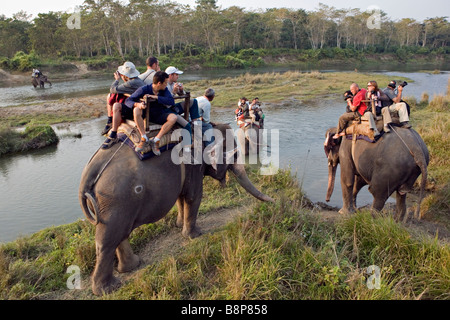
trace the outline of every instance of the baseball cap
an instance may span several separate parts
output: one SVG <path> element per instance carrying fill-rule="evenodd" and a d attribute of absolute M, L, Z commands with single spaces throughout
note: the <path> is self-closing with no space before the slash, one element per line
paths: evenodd
<path fill-rule="evenodd" d="M 391 80 L 388 85 L 389 86 L 393 88 L 397 87 L 396 86 L 396 81 L 392 80 Z"/>
<path fill-rule="evenodd" d="M 170 67 L 166 68 L 165 72 L 169 75 L 175 73 L 179 74 L 183 74 L 183 71 L 181 71 L 176 68 L 172 66 L 168 66 Z"/>

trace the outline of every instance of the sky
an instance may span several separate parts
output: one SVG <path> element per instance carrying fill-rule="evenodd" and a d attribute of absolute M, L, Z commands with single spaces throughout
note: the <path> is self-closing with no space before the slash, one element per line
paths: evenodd
<path fill-rule="evenodd" d="M 427 18 L 447 16 L 450 17 L 450 6 L 448 0 L 414 0 L 410 1 L 402 0 L 332 0 L 280 0 L 276 1 L 270 0 L 218 0 L 217 4 L 223 8 L 234 6 L 242 7 L 248 10 L 255 10 L 275 7 L 279 8 L 283 7 L 287 8 L 304 9 L 307 11 L 315 11 L 318 7 L 320 2 L 339 9 L 354 8 L 359 8 L 364 12 L 371 6 L 377 6 L 383 11 L 393 20 L 399 20 L 403 18 L 412 18 L 421 21 Z M 46 13 L 50 11 L 61 11 L 74 12 L 75 7 L 82 4 L 85 0 L 13 0 L 7 2 L 7 5 L 3 4 L 0 8 L 0 15 L 3 14 L 8 17 L 12 17 L 13 14 L 23 10 L 32 15 L 33 19 L 38 13 Z M 174 2 L 195 6 L 195 0 L 174 0 Z"/>

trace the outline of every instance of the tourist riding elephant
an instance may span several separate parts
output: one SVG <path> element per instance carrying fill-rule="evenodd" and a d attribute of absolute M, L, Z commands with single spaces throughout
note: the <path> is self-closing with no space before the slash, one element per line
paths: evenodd
<path fill-rule="evenodd" d="M 120 143 L 115 144 L 109 149 L 99 149 L 83 170 L 79 190 L 79 199 L 82 210 L 90 222 L 96 226 L 95 240 L 97 261 L 92 277 L 92 289 L 95 294 L 109 293 L 120 283 L 113 275 L 114 253 L 118 258 L 118 272 L 128 272 L 138 266 L 139 258 L 132 251 L 128 238 L 132 230 L 144 224 L 153 223 L 164 217 L 176 203 L 178 208 L 177 226 L 182 228 L 182 235 L 192 238 L 201 235 L 196 225 L 198 211 L 202 198 L 204 176 L 208 175 L 224 183 L 227 170 L 232 171 L 243 188 L 253 196 L 263 201 L 274 201 L 270 197 L 262 193 L 250 182 L 243 165 L 236 161 L 236 148 L 230 152 L 222 152 L 226 145 L 226 130 L 231 128 L 227 125 L 219 124 L 213 127 L 223 133 L 223 139 L 217 139 L 217 143 L 223 142 L 217 150 L 221 157 L 227 157 L 227 161 L 219 161 L 211 165 L 202 160 L 199 164 L 176 164 L 171 156 L 174 150 L 163 152 L 159 155 L 141 162 L 132 149 Z"/>
<path fill-rule="evenodd" d="M 50 84 L 51 87 L 52 85 L 52 83 L 48 80 L 47 76 L 43 75 L 42 75 L 38 77 L 32 77 L 32 84 L 34 87 L 35 89 L 38 85 L 40 88 L 44 88 L 44 83 L 46 83 L 46 82 Z"/>
<path fill-rule="evenodd" d="M 418 133 L 412 129 L 393 127 L 391 132 L 382 136 L 375 144 L 364 140 L 352 140 L 345 137 L 333 139 L 333 135 L 337 132 L 335 127 L 326 131 L 325 152 L 328 158 L 329 175 L 326 201 L 329 201 L 333 191 L 337 164 L 341 164 L 341 179 L 343 206 L 339 212 L 344 214 L 355 211 L 356 205 L 356 197 L 360 189 L 365 185 L 369 185 L 369 190 L 374 198 L 372 208 L 376 210 L 382 210 L 386 201 L 395 190 L 396 192 L 396 218 L 400 220 L 406 217 L 406 193 L 410 191 L 418 176 L 422 173 L 419 199 L 415 216 L 420 219 L 419 212 L 427 177 L 427 166 L 429 162 L 429 155 L 427 147 Z M 355 145 L 352 151 L 352 144 Z"/>
<path fill-rule="evenodd" d="M 252 122 L 246 122 L 247 124 L 240 127 L 237 133 L 238 140 L 241 146 L 241 151 L 243 155 L 254 154 L 254 155 L 258 154 L 259 150 L 262 139 L 259 125 Z"/>

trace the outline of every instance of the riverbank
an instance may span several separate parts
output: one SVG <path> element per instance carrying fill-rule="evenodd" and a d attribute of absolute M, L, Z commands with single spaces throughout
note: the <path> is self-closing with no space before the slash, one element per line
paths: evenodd
<path fill-rule="evenodd" d="M 381 74 L 354 72 L 331 72 L 323 73 L 316 71 L 309 72 L 289 71 L 283 73 L 276 72 L 257 74 L 244 73 L 236 77 L 227 77 L 211 80 L 184 81 L 185 88 L 190 91 L 193 98 L 203 95 L 205 89 L 212 86 L 217 93 L 213 103 L 213 108 L 231 108 L 233 112 L 239 98 L 245 96 L 250 99 L 257 96 L 266 104 L 279 104 L 285 101 L 303 101 L 322 99 L 328 99 L 342 94 L 354 82 L 359 82 L 363 88 L 368 80 L 376 80 L 379 84 L 389 83 L 390 77 Z M 3 123 L 12 126 L 22 126 L 29 123 L 42 124 L 53 124 L 63 122 L 70 122 L 86 120 L 106 115 L 106 94 L 86 97 L 63 99 L 51 102 L 45 102 L 33 105 L 7 107 L 1 108 Z"/>

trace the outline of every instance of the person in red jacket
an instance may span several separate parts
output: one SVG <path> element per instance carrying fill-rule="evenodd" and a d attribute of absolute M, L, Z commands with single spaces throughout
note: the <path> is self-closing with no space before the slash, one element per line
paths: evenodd
<path fill-rule="evenodd" d="M 367 106 L 363 100 L 365 100 L 367 92 L 365 89 L 360 89 L 357 83 L 351 83 L 350 90 L 353 95 L 353 99 L 346 99 L 351 112 L 347 112 L 340 116 L 338 123 L 337 132 L 332 138 L 336 139 L 346 134 L 343 131 L 351 120 L 355 120 L 359 118 L 369 121 L 369 126 L 371 130 L 374 130 L 374 135 L 376 136 L 380 134 L 376 128 L 376 125 L 372 114 Z"/>

